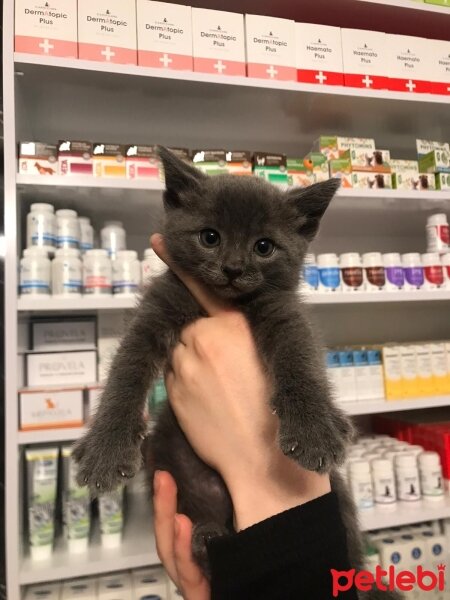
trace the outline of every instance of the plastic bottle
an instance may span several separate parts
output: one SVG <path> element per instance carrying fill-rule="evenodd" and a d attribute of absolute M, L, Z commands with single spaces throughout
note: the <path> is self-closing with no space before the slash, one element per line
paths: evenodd
<path fill-rule="evenodd" d="M 302 289 L 305 291 L 317 291 L 319 284 L 319 274 L 315 256 L 314 254 L 306 254 L 304 260 L 303 264 L 302 283 Z"/>
<path fill-rule="evenodd" d="M 377 252 L 370 252 L 362 255 L 362 262 L 364 271 L 365 291 L 379 291 L 384 289 L 386 281 L 383 260 L 381 253 Z"/>
<path fill-rule="evenodd" d="M 444 284 L 444 272 L 438 252 L 428 253 L 422 254 L 422 262 L 424 269 L 424 289 L 432 290 L 442 288 Z"/>
<path fill-rule="evenodd" d="M 319 287 L 320 291 L 333 292 L 340 289 L 340 272 L 337 255 L 333 253 L 326 254 L 322 254 L 318 255 L 317 260 L 319 279 Z"/>
<path fill-rule="evenodd" d="M 72 248 L 79 249 L 80 243 L 80 226 L 78 220 L 78 216 L 76 211 L 68 209 L 61 209 L 56 211 L 57 242 L 57 248 Z"/>
<path fill-rule="evenodd" d="M 364 460 L 356 460 L 351 462 L 350 461 L 348 468 L 351 488 L 356 506 L 360 509 L 365 509 L 372 508 L 374 504 L 372 483 L 370 465 L 368 461 Z"/>
<path fill-rule="evenodd" d="M 424 272 L 420 255 L 419 253 L 406 253 L 401 256 L 404 275 L 404 289 L 409 290 L 414 290 L 421 289 L 424 284 Z"/>
<path fill-rule="evenodd" d="M 374 499 L 376 504 L 385 505 L 390 505 L 395 503 L 397 498 L 396 494 L 394 470 L 392 463 L 389 459 L 381 458 L 377 458 L 371 462 Z"/>
<path fill-rule="evenodd" d="M 444 280 L 444 287 L 449 290 L 450 290 L 450 252 L 447 253 L 441 256 L 441 263 L 443 268 Z"/>
<path fill-rule="evenodd" d="M 116 259 L 112 261 L 113 293 L 122 295 L 127 294 L 134 294 L 138 291 L 141 279 L 141 268 L 140 263 L 137 257 L 137 252 L 132 250 L 123 250 L 118 252 L 117 251 Z"/>
<path fill-rule="evenodd" d="M 126 249 L 126 233 L 121 221 L 107 221 L 101 231 L 101 248 L 107 250 L 110 257 L 115 258 L 118 252 Z"/>
<path fill-rule="evenodd" d="M 439 455 L 435 452 L 422 452 L 418 457 L 419 470 L 422 493 L 425 499 L 436 500 L 442 499 L 444 495 L 442 469 Z"/>
<path fill-rule="evenodd" d="M 388 253 L 383 255 L 383 262 L 385 270 L 386 280 L 386 285 L 385 289 L 388 291 L 397 291 L 402 289 L 404 285 L 404 277 L 402 265 L 399 253 Z"/>
<path fill-rule="evenodd" d="M 364 281 L 363 276 L 363 271 L 361 258 L 358 253 L 350 252 L 352 253 L 345 253 L 340 255 L 339 264 L 341 271 L 341 286 L 343 291 L 355 291 L 362 290 Z"/>
<path fill-rule="evenodd" d="M 79 257 L 80 254 L 79 250 L 72 248 L 61 248 L 56 251 L 54 260 L 52 262 L 52 294 L 59 296 L 80 296 L 82 289 L 82 263 Z"/>
<path fill-rule="evenodd" d="M 80 230 L 80 249 L 83 254 L 88 250 L 93 249 L 94 245 L 94 231 L 89 218 L 80 216 L 78 219 Z"/>
<path fill-rule="evenodd" d="M 23 295 L 50 295 L 51 273 L 51 263 L 48 257 L 48 251 L 43 247 L 35 246 L 24 250 L 23 257 L 20 262 L 20 293 Z"/>
<path fill-rule="evenodd" d="M 83 289 L 85 294 L 112 294 L 112 269 L 111 262 L 107 250 L 101 249 L 93 249 L 86 252 L 83 262 Z"/>
<path fill-rule="evenodd" d="M 450 232 L 446 214 L 442 213 L 438 213 L 430 216 L 427 220 L 426 233 L 427 231 L 427 252 L 433 252 L 444 253 L 449 250 L 450 242 Z"/>
<path fill-rule="evenodd" d="M 399 500 L 411 502 L 412 501 L 417 501 L 421 498 L 420 483 L 417 462 L 417 460 L 415 456 L 406 452 L 402 452 L 394 457 L 395 472 L 397 488 L 397 495 Z"/>
<path fill-rule="evenodd" d="M 49 252 L 53 251 L 56 244 L 56 239 L 55 235 L 56 223 L 55 219 L 54 208 L 51 204 L 43 203 L 32 203 L 27 218 L 27 249 L 35 246 L 44 248 Z"/>
<path fill-rule="evenodd" d="M 151 278 L 160 274 L 164 272 L 168 269 L 167 265 L 158 256 L 153 249 L 149 248 L 144 251 L 144 258 L 141 265 L 142 267 L 142 281 L 144 284 L 150 282 Z"/>

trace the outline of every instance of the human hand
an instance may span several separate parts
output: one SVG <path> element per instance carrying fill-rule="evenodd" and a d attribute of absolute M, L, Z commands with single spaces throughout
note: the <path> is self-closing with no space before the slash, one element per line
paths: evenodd
<path fill-rule="evenodd" d="M 210 600 L 210 589 L 209 584 L 199 567 L 193 560 L 191 548 L 192 523 L 185 515 L 177 514 L 176 510 L 177 504 L 177 489 L 175 481 L 169 473 L 162 471 L 156 471 L 153 484 L 154 492 L 153 502 L 154 508 L 154 521 L 156 541 L 158 556 L 173 582 L 182 593 L 184 600 Z"/>

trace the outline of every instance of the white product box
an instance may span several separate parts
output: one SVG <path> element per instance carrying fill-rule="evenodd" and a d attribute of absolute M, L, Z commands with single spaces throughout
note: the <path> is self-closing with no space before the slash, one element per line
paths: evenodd
<path fill-rule="evenodd" d="M 45 600 L 60 600 L 61 587 L 60 583 L 48 583 L 46 584 L 41 584 L 35 585 L 28 587 L 24 600 L 43 600 L 45 597 Z"/>
<path fill-rule="evenodd" d="M 108 312 L 99 312 L 97 323 L 97 335 L 98 333 L 97 345 L 99 361 L 99 381 L 103 381 L 107 379 L 109 367 L 120 343 L 121 338 L 126 328 L 127 318 L 125 313 L 121 312 Z"/>
<path fill-rule="evenodd" d="M 93 148 L 91 142 L 83 141 L 59 140 L 58 145 L 58 164 L 59 174 L 64 176 L 73 175 L 77 176 L 82 175 L 93 175 L 93 165 L 92 154 Z"/>
<path fill-rule="evenodd" d="M 69 320 L 65 321 L 39 321 L 31 323 L 32 335 L 32 350 L 45 352 L 95 349 L 96 345 L 95 324 L 95 320 Z"/>
<path fill-rule="evenodd" d="M 48 389 L 33 390 L 27 389 L 19 391 L 20 411 L 20 426 L 21 430 L 27 430 L 72 427 L 81 427 L 83 424 L 83 389 L 72 389 L 46 388 Z"/>
<path fill-rule="evenodd" d="M 162 600 L 168 600 L 169 596 L 168 583 L 168 579 L 165 570 L 159 567 L 153 568 L 146 568 L 132 571 L 131 576 L 134 595 L 137 599 L 155 596 L 155 598 L 159 598 Z"/>
<path fill-rule="evenodd" d="M 89 420 L 94 416 L 100 401 L 100 398 L 103 390 L 103 386 L 93 386 L 87 388 L 87 396 L 88 402 L 87 419 Z"/>
<path fill-rule="evenodd" d="M 282 80 L 296 80 L 295 53 L 295 24 L 292 20 L 256 15 L 246 14 L 245 19 L 247 66 L 247 76 L 252 77 Z"/>
<path fill-rule="evenodd" d="M 137 36 L 138 64 L 142 66 L 180 70 L 193 70 L 192 47 L 192 26 L 191 7 L 150 0 L 137 0 Z"/>
<path fill-rule="evenodd" d="M 70 352 L 36 353 L 26 355 L 27 381 L 27 386 L 70 385 L 80 385 L 97 381 L 97 356 L 95 351 L 74 351 Z"/>
<path fill-rule="evenodd" d="M 81 579 L 76 579 L 65 581 L 63 585 L 61 600 L 97 600 L 96 585 L 96 580 L 92 578 L 79 578 Z"/>
<path fill-rule="evenodd" d="M 429 40 L 417 37 L 401 35 L 387 34 L 386 38 L 388 50 L 388 89 L 395 91 L 401 91 L 415 93 L 426 93 L 430 91 L 430 82 L 431 71 L 429 58 L 428 58 L 430 50 Z"/>
<path fill-rule="evenodd" d="M 436 569 L 439 564 L 449 564 L 449 548 L 447 538 L 445 534 L 443 535 L 435 534 L 428 532 L 422 532 L 421 538 L 424 544 L 425 548 L 424 562 L 432 569 Z"/>
<path fill-rule="evenodd" d="M 341 375 L 340 374 L 341 380 L 341 399 L 344 401 L 353 401 L 357 400 L 356 382 L 355 367 L 354 368 L 353 352 L 344 350 L 339 352 L 339 356 Z"/>
<path fill-rule="evenodd" d="M 420 139 L 416 139 L 416 145 L 418 157 L 419 159 L 424 157 L 427 154 L 435 150 L 438 151 L 442 151 L 448 153 L 450 152 L 450 147 L 449 143 L 437 141 Z"/>
<path fill-rule="evenodd" d="M 15 51 L 27 53 L 65 57 L 78 58 L 77 32 L 77 0 L 51 0 L 45 3 L 39 0 L 15 0 Z"/>
<path fill-rule="evenodd" d="M 365 350 L 355 350 L 353 353 L 354 370 L 355 374 L 356 394 L 357 400 L 366 400 L 373 397 L 371 390 L 370 368 L 368 360 L 367 351 Z"/>
<path fill-rule="evenodd" d="M 118 573 L 101 577 L 98 580 L 98 600 L 133 600 L 133 593 L 130 574 L 124 573 Z"/>
<path fill-rule="evenodd" d="M 90 0 L 78 0 L 78 27 L 79 59 L 125 64 L 137 64 L 136 21 L 136 7 L 135 0 Z"/>
<path fill-rule="evenodd" d="M 429 45 L 428 62 L 428 67 L 430 70 L 430 93 L 446 95 L 450 95 L 450 41 L 434 40 L 427 40 Z"/>
<path fill-rule="evenodd" d="M 405 541 L 401 541 L 397 538 L 391 537 L 387 537 L 374 542 L 374 544 L 378 549 L 380 556 L 381 565 L 384 570 L 388 569 L 390 565 L 395 565 L 396 570 L 402 570 L 409 567 L 408 558 L 408 549 L 406 546 Z"/>
<path fill-rule="evenodd" d="M 302 82 L 326 85 L 344 85 L 342 53 L 341 30 L 337 27 L 303 23 L 295 23 L 295 40 L 296 58 L 297 80 Z"/>
<path fill-rule="evenodd" d="M 132 145 L 127 145 L 125 149 L 126 171 L 126 177 L 129 179 L 148 179 L 160 181 L 162 177 L 161 171 L 162 167 L 158 156 L 156 146 Z"/>
<path fill-rule="evenodd" d="M 20 142 L 19 151 L 19 166 L 18 170 L 20 174 L 27 174 L 50 176 L 58 174 L 58 167 L 56 146 L 40 142 Z"/>
<path fill-rule="evenodd" d="M 377 349 L 369 349 L 367 352 L 369 367 L 369 373 L 368 378 L 370 394 L 370 398 L 376 398 L 380 399 L 384 397 L 384 389 L 383 372 L 381 356 L 381 351 Z"/>
<path fill-rule="evenodd" d="M 351 175 L 352 188 L 375 189 L 392 189 L 392 177 L 390 173 L 383 173 L 361 172 L 354 171 Z"/>
<path fill-rule="evenodd" d="M 194 59 L 194 71 L 219 74 L 223 75 L 246 76 L 245 54 L 244 19 L 243 14 L 206 9 L 192 8 L 193 53 Z"/>
<path fill-rule="evenodd" d="M 341 29 L 344 73 L 344 81 L 346 86 L 373 89 L 387 89 L 387 65 L 386 34 L 379 32 L 369 31 L 354 29 Z"/>
<path fill-rule="evenodd" d="M 413 535 L 409 533 L 401 535 L 398 541 L 401 545 L 402 549 L 402 553 L 405 557 L 407 568 L 414 570 L 420 565 L 422 565 L 426 559 L 426 545 L 422 536 Z"/>

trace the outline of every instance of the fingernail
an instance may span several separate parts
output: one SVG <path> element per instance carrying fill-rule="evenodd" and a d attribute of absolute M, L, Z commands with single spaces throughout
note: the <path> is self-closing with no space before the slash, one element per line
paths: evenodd
<path fill-rule="evenodd" d="M 156 470 L 154 474 L 153 485 L 154 493 L 158 493 L 160 486 L 160 471 L 158 470 Z"/>
<path fill-rule="evenodd" d="M 180 530 L 181 532 L 180 525 L 179 516 L 180 515 L 176 514 L 174 520 L 174 525 L 175 535 L 177 538 L 180 534 Z"/>

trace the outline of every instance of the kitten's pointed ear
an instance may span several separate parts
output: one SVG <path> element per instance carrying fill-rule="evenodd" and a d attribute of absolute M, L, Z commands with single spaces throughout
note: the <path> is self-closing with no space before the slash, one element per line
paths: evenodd
<path fill-rule="evenodd" d="M 299 222 L 298 233 L 310 241 L 314 238 L 317 233 L 321 219 L 332 199 L 340 186 L 340 179 L 336 178 L 332 178 L 326 181 L 314 184 L 305 188 L 296 188 L 288 191 L 287 194 L 289 202 L 295 205 L 298 212 Z"/>
<path fill-rule="evenodd" d="M 183 204 L 183 199 L 187 198 L 191 190 L 193 192 L 198 191 L 200 182 L 207 177 L 199 170 L 191 166 L 165 147 L 159 145 L 158 153 L 164 168 L 166 191 L 164 199 L 167 205 L 171 207 L 179 206 Z"/>

